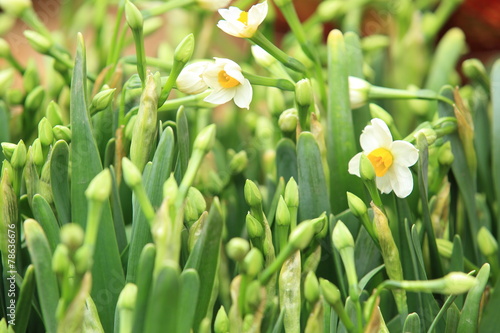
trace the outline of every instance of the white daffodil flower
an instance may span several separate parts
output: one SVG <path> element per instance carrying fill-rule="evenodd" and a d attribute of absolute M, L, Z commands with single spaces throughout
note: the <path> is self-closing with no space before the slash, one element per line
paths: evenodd
<path fill-rule="evenodd" d="M 352 109 L 358 108 L 366 104 L 368 97 L 368 93 L 370 89 L 371 84 L 364 80 L 356 77 L 349 76 L 348 80 L 349 88 L 349 94 L 351 110 Z"/>
<path fill-rule="evenodd" d="M 248 12 L 243 11 L 236 7 L 232 6 L 227 9 L 219 9 L 219 13 L 225 19 L 219 21 L 217 25 L 219 28 L 228 34 L 236 37 L 247 38 L 251 38 L 257 30 L 259 25 L 261 24 L 267 15 L 268 9 L 267 1 L 265 1 L 256 5 L 252 6 Z"/>
<path fill-rule="evenodd" d="M 204 91 L 209 88 L 202 77 L 203 72 L 208 66 L 212 64 L 212 61 L 199 61 L 188 65 L 183 68 L 176 81 L 177 89 L 184 93 L 189 94 L 197 94 Z"/>
<path fill-rule="evenodd" d="M 367 125 L 364 129 L 360 137 L 360 142 L 363 152 L 355 155 L 349 162 L 349 173 L 360 177 L 360 160 L 361 154 L 365 154 L 371 162 L 374 168 L 376 175 L 376 184 L 378 189 L 383 193 L 389 193 L 393 190 L 397 196 L 401 198 L 405 198 L 412 192 L 413 186 L 413 179 L 409 167 L 415 164 L 418 159 L 418 151 L 413 145 L 408 142 L 399 140 L 394 141 L 388 127 L 385 122 L 380 119 L 376 118 L 371 120 L 371 125 Z"/>
<path fill-rule="evenodd" d="M 215 63 L 207 67 L 203 72 L 202 77 L 206 84 L 213 90 L 211 94 L 204 99 L 204 101 L 215 104 L 223 104 L 234 98 L 235 104 L 239 107 L 248 109 L 251 101 L 253 92 L 252 87 L 248 79 L 245 79 L 241 71 L 241 67 L 236 63 L 228 59 L 220 58 L 215 58 Z"/>
<path fill-rule="evenodd" d="M 230 0 L 197 0 L 198 5 L 202 8 L 211 11 L 215 11 L 225 7 L 232 1 Z"/>

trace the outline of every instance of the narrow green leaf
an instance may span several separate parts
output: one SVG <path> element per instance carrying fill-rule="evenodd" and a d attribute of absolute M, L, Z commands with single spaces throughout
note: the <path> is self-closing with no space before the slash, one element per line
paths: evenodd
<path fill-rule="evenodd" d="M 179 310 L 178 312 L 179 318 L 177 322 L 177 328 L 176 332 L 181 333 L 189 333 L 193 324 L 200 286 L 200 280 L 197 272 L 193 269 L 185 269 L 180 276 L 180 290 L 179 305 L 178 303 Z"/>
<path fill-rule="evenodd" d="M 276 149 L 276 155 L 277 175 L 278 179 L 282 176 L 286 184 L 290 178 L 298 179 L 296 146 L 293 141 L 287 138 L 282 138 L 278 143 Z"/>
<path fill-rule="evenodd" d="M 498 198 L 500 198 L 500 62 L 498 59 L 494 65 L 491 74 L 491 92 L 493 109 L 492 116 L 492 135 L 491 139 L 492 149 L 492 166 L 494 191 L 498 202 Z M 497 235 L 500 235 L 500 216 L 497 210 Z"/>
<path fill-rule="evenodd" d="M 328 190 L 326 186 L 325 174 L 323 168 L 321 157 L 318 145 L 313 135 L 308 132 L 302 132 L 299 137 L 297 147 L 298 182 L 299 188 L 299 221 L 319 217 L 323 212 L 330 213 L 330 206 L 328 196 Z M 339 194 L 337 199 L 342 196 Z M 343 192 L 334 192 L 338 194 Z"/>
<path fill-rule="evenodd" d="M 194 322 L 192 327 L 197 328 L 210 311 L 209 306 L 215 284 L 215 281 L 218 270 L 223 224 L 222 214 L 220 204 L 218 198 L 215 198 L 206 221 L 203 227 L 202 232 L 193 250 L 190 255 L 186 264 L 185 269 L 193 268 L 198 272 L 200 280 L 200 289 Z"/>
<path fill-rule="evenodd" d="M 455 304 L 451 304 L 453 305 L 447 310 L 446 324 L 445 333 L 456 333 L 458 329 L 458 325 L 460 316 L 460 311 Z M 496 327 L 491 327 L 493 330 L 490 332 L 496 332 Z M 498 313 L 496 313 L 495 317 L 498 317 Z"/>
<path fill-rule="evenodd" d="M 0 100 L 0 142 L 10 142 L 10 129 L 9 122 L 10 118 L 9 114 L 10 114 L 9 110 L 7 106 L 3 100 Z M 0 148 L 0 164 L 3 159 L 4 159 L 4 156 Z"/>
<path fill-rule="evenodd" d="M 53 253 L 56 247 L 59 242 L 59 226 L 56 218 L 50 206 L 46 200 L 40 194 L 36 194 L 33 198 L 33 211 L 35 219 L 38 221 L 45 233 L 51 249 L 51 253 Z"/>
<path fill-rule="evenodd" d="M 279 180 L 270 205 L 268 210 L 266 214 L 267 220 L 270 228 L 272 228 L 274 221 L 278 204 L 280 196 L 284 194 L 285 187 L 285 183 L 283 178 L 279 178 Z"/>
<path fill-rule="evenodd" d="M 125 229 L 125 223 L 123 215 L 118 185 L 116 179 L 116 174 L 113 166 L 110 164 L 109 168 L 112 178 L 112 186 L 111 203 L 114 226 L 119 252 L 122 253 L 128 244 Z"/>
<path fill-rule="evenodd" d="M 458 328 L 457 332 L 460 333 L 476 332 L 478 328 L 479 322 L 479 313 L 481 305 L 481 300 L 490 275 L 490 265 L 487 263 L 481 267 L 476 277 L 477 279 L 477 285 L 470 289 L 461 312 L 460 319 L 458 324 Z"/>
<path fill-rule="evenodd" d="M 148 302 L 153 279 L 153 275 L 156 252 L 155 246 L 152 244 L 147 244 L 143 249 L 139 261 L 138 266 L 137 287 L 138 288 L 134 312 L 134 316 L 133 333 L 140 333 L 144 332 L 145 323 L 148 310 Z"/>
<path fill-rule="evenodd" d="M 500 276 L 495 282 L 495 287 L 492 292 L 489 296 L 488 301 L 485 306 L 482 312 L 481 317 L 479 329 L 479 333 L 496 333 L 498 328 L 500 325 L 500 317 L 498 314 L 498 310 L 500 307 L 500 288 L 497 287 L 500 286 Z"/>
<path fill-rule="evenodd" d="M 376 275 L 383 269 L 385 265 L 383 264 L 376 267 L 369 272 L 361 278 L 358 285 L 361 290 L 363 290 L 370 280 Z"/>
<path fill-rule="evenodd" d="M 408 333 L 420 333 L 421 331 L 420 319 L 418 314 L 416 313 L 410 313 L 407 317 L 404 323 L 403 330 L 403 332 Z"/>
<path fill-rule="evenodd" d="M 176 179 L 179 184 L 182 179 L 187 168 L 188 163 L 190 155 L 190 145 L 189 126 L 185 111 L 182 105 L 177 111 L 176 122 L 176 139 L 178 150 L 178 156 L 176 168 Z"/>
<path fill-rule="evenodd" d="M 28 325 L 31 312 L 32 303 L 35 289 L 34 265 L 29 265 L 26 271 L 20 290 L 19 298 L 18 298 L 15 317 L 15 327 L 17 332 L 25 332 Z"/>
<path fill-rule="evenodd" d="M 154 208 L 160 206 L 163 196 L 163 184 L 170 175 L 175 156 L 174 152 L 175 144 L 174 134 L 171 128 L 167 127 L 163 132 L 152 162 L 151 167 L 145 167 L 143 174 L 144 185 L 149 199 Z M 147 243 L 152 242 L 150 227 L 141 209 L 138 201 L 134 198 L 133 205 L 133 212 L 132 233 L 130 243 L 127 276 L 127 282 L 135 282 L 137 274 L 138 261 L 143 248 Z"/>
<path fill-rule="evenodd" d="M 53 147 L 50 159 L 50 163 L 51 183 L 54 202 L 58 217 L 59 224 L 64 224 L 71 221 L 71 203 L 70 188 L 68 175 L 69 155 L 69 148 L 67 143 L 62 140 L 58 140 Z"/>
<path fill-rule="evenodd" d="M 45 330 L 50 333 L 57 331 L 57 321 L 55 316 L 59 298 L 59 291 L 57 281 L 55 274 L 52 270 L 52 257 L 49 243 L 40 225 L 34 219 L 29 219 L 24 222 L 24 230 L 29 253 L 34 267 L 38 297 L 40 304 L 41 312 L 43 319 Z"/>

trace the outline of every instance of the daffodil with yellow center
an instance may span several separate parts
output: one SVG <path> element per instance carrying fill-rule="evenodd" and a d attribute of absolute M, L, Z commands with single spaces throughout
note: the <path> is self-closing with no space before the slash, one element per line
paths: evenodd
<path fill-rule="evenodd" d="M 219 21 L 217 25 L 219 28 L 228 34 L 236 37 L 245 38 L 252 38 L 259 26 L 264 20 L 267 15 L 268 9 L 267 1 L 265 1 L 256 5 L 252 6 L 248 12 L 240 10 L 239 8 L 232 6 L 227 9 L 220 9 L 219 12 L 224 19 Z"/>
<path fill-rule="evenodd" d="M 253 92 L 252 87 L 248 79 L 245 79 L 238 64 L 228 59 L 218 58 L 214 58 L 216 63 L 207 66 L 202 75 L 202 77 L 207 86 L 212 89 L 212 93 L 204 99 L 207 102 L 215 104 L 223 104 L 234 98 L 235 104 L 239 107 L 248 109 L 251 101 Z"/>
<path fill-rule="evenodd" d="M 371 124 L 365 127 L 360 137 L 360 142 L 363 152 L 356 155 L 349 161 L 349 173 L 360 176 L 359 169 L 361 154 L 365 154 L 373 165 L 375 171 L 377 188 L 383 193 L 389 193 L 393 190 L 398 197 L 403 198 L 407 196 L 412 192 L 413 186 L 413 178 L 409 167 L 415 164 L 418 159 L 418 151 L 413 145 L 408 142 L 399 140 L 393 141 L 392 136 L 385 122 L 380 119 L 376 118 L 371 120 Z"/>

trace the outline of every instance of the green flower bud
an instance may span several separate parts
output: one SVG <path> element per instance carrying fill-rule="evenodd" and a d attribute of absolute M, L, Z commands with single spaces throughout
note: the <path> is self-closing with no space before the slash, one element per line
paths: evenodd
<path fill-rule="evenodd" d="M 46 111 L 45 115 L 49 122 L 55 126 L 56 125 L 63 125 L 62 114 L 62 110 L 60 106 L 54 101 L 50 101 L 46 109 Z"/>
<path fill-rule="evenodd" d="M 237 262 L 239 262 L 243 260 L 249 251 L 250 250 L 250 246 L 249 242 L 245 239 L 237 237 L 236 237 L 234 238 L 233 238 L 227 243 L 226 247 L 226 251 L 229 258 Z"/>
<path fill-rule="evenodd" d="M 45 116 L 39 123 L 38 126 L 38 134 L 41 144 L 45 146 L 48 146 L 52 144 L 54 138 L 52 130 L 52 126 Z"/>
<path fill-rule="evenodd" d="M 71 254 L 75 253 L 75 251 L 83 245 L 84 239 L 84 232 L 82 228 L 79 224 L 73 223 L 68 223 L 61 226 L 60 234 L 61 244 L 63 244 L 69 252 Z"/>
<path fill-rule="evenodd" d="M 360 217 L 367 213 L 367 207 L 363 201 L 358 197 L 354 194 L 350 192 L 347 192 L 348 206 L 351 211 L 356 217 Z"/>
<path fill-rule="evenodd" d="M 63 274 L 69 269 L 70 265 L 69 253 L 67 247 L 63 244 L 58 244 L 55 250 L 54 251 L 52 259 L 52 270 L 57 274 L 63 275 L 61 274 Z"/>
<path fill-rule="evenodd" d="M 437 238 L 436 240 L 437 248 L 438 246 L 438 251 L 441 256 L 445 258 L 451 258 L 452 253 L 453 249 L 453 243 L 446 239 Z"/>
<path fill-rule="evenodd" d="M 117 88 L 113 88 L 111 89 L 107 89 L 103 90 L 96 94 L 92 100 L 91 105 L 90 107 L 92 111 L 91 114 L 101 111 L 107 108 L 111 103 L 113 99 L 116 89 Z"/>
<path fill-rule="evenodd" d="M 111 175 L 109 169 L 105 169 L 102 171 L 93 178 L 85 192 L 85 195 L 88 200 L 92 200 L 100 202 L 104 202 L 109 199 L 111 191 L 112 182 Z"/>
<path fill-rule="evenodd" d="M 27 155 L 27 150 L 23 140 L 20 140 L 15 149 L 12 155 L 10 162 L 13 168 L 18 169 L 22 169 L 26 163 Z"/>
<path fill-rule="evenodd" d="M 301 80 L 297 82 L 295 89 L 295 95 L 296 101 L 299 106 L 306 106 L 306 107 L 312 104 L 313 102 L 313 93 L 311 84 L 310 80 L 306 78 Z"/>
<path fill-rule="evenodd" d="M 242 263 L 241 267 L 243 272 L 253 278 L 254 277 L 258 275 L 261 271 L 263 267 L 263 256 L 261 252 L 255 247 L 253 247 L 248 253 L 245 257 Z"/>
<path fill-rule="evenodd" d="M 200 323 L 198 330 L 198 333 L 211 333 L 211 319 L 207 317 L 205 317 Z"/>
<path fill-rule="evenodd" d="M 54 136 L 56 140 L 63 140 L 70 144 L 72 136 L 71 130 L 68 127 L 59 125 L 57 125 L 53 127 L 52 131 Z"/>
<path fill-rule="evenodd" d="M 371 181 L 375 180 L 375 176 L 376 176 L 374 168 L 371 162 L 365 154 L 361 154 L 360 163 L 360 175 L 363 181 Z"/>
<path fill-rule="evenodd" d="M 242 150 L 234 155 L 231 160 L 229 166 L 231 174 L 234 175 L 239 174 L 245 170 L 248 164 L 248 157 L 246 151 Z"/>
<path fill-rule="evenodd" d="M 179 63 L 185 64 L 190 61 L 192 54 L 193 56 L 195 42 L 194 41 L 194 36 L 192 33 L 187 36 L 179 43 L 174 52 L 174 61 L 181 62 Z"/>
<path fill-rule="evenodd" d="M 130 141 L 132 140 L 134 131 L 135 125 L 137 119 L 137 115 L 132 115 L 134 116 L 131 116 L 125 127 L 125 133 L 124 131 L 125 138 L 126 138 Z"/>
<path fill-rule="evenodd" d="M 431 128 L 423 128 L 419 130 L 413 135 L 416 140 L 422 133 L 424 135 L 427 141 L 428 145 L 429 145 L 433 144 L 436 140 L 437 139 L 437 135 L 435 130 Z"/>
<path fill-rule="evenodd" d="M 394 125 L 394 120 L 391 114 L 376 104 L 370 103 L 369 106 L 371 118 L 378 118 L 382 120 L 386 123 L 389 128 Z"/>
<path fill-rule="evenodd" d="M 0 96 L 2 96 L 9 92 L 8 88 L 10 88 L 13 82 L 14 76 L 14 69 L 12 68 L 6 68 L 8 69 L 1 70 L 0 73 Z M 7 100 L 10 102 L 12 101 L 12 97 L 11 97 Z M 12 104 L 20 104 L 18 103 L 9 103 Z"/>
<path fill-rule="evenodd" d="M 202 129 L 198 134 L 194 142 L 193 147 L 194 150 L 199 150 L 205 152 L 206 152 L 210 151 L 213 147 L 215 143 L 216 135 L 216 124 L 212 124 Z"/>
<path fill-rule="evenodd" d="M 438 158 L 439 164 L 443 165 L 444 166 L 449 166 L 453 163 L 454 159 L 454 157 L 451 146 L 451 142 L 447 140 L 447 142 L 440 147 L 439 146 L 438 154 Z"/>
<path fill-rule="evenodd" d="M 25 97 L 23 92 L 21 90 L 17 89 L 10 89 L 6 91 L 6 99 L 8 104 L 13 105 L 20 105 L 22 104 Z"/>
<path fill-rule="evenodd" d="M 32 5 L 31 0 L 0 0 L 0 8 L 1 8 L 7 13 L 12 16 L 16 17 L 20 17 L 25 10 L 32 7 Z"/>
<path fill-rule="evenodd" d="M 349 94 L 351 109 L 358 108 L 366 104 L 368 100 L 368 96 L 371 86 L 371 84 L 365 80 L 355 77 L 349 76 Z"/>
<path fill-rule="evenodd" d="M 1 144 L 3 155 L 9 160 L 11 160 L 11 158 L 14 152 L 17 147 L 17 145 L 13 143 L 6 142 L 2 142 Z"/>
<path fill-rule="evenodd" d="M 283 198 L 283 196 L 280 196 L 276 212 L 276 221 L 278 225 L 282 226 L 286 226 L 290 225 L 291 219 L 289 210 Z"/>
<path fill-rule="evenodd" d="M 140 11 L 132 2 L 128 1 L 127 0 L 125 7 L 125 11 L 126 19 L 127 23 L 132 30 L 142 30 L 143 28 L 143 17 Z"/>
<path fill-rule="evenodd" d="M 178 190 L 178 186 L 174 176 L 172 172 L 170 177 L 166 180 L 163 186 L 163 197 L 165 198 L 169 197 L 169 199 L 173 202 L 177 195 Z"/>
<path fill-rule="evenodd" d="M 244 189 L 244 193 L 245 199 L 248 205 L 252 207 L 260 206 L 262 203 L 262 196 L 256 184 L 252 181 L 247 179 L 245 185 Z"/>
<path fill-rule="evenodd" d="M 498 248 L 498 244 L 496 240 L 491 233 L 487 228 L 483 226 L 480 229 L 477 236 L 478 244 L 481 252 L 486 256 L 493 256 L 497 254 Z"/>
<path fill-rule="evenodd" d="M 42 105 L 43 101 L 45 97 L 45 92 L 42 86 L 37 86 L 39 87 L 34 88 L 26 97 L 24 104 L 26 109 L 34 112 L 38 110 Z"/>
<path fill-rule="evenodd" d="M 25 92 L 29 92 L 36 88 L 36 87 L 40 85 L 40 80 L 37 66 L 33 60 L 30 60 L 27 66 L 23 75 L 23 85 Z"/>
<path fill-rule="evenodd" d="M 191 227 L 189 229 L 188 244 L 188 248 L 189 252 L 191 252 L 196 244 L 197 241 L 201 235 L 203 228 L 204 225 L 208 216 L 208 212 L 204 212 L 201 216 L 197 221 L 193 223 Z"/>
<path fill-rule="evenodd" d="M 315 11 L 320 18 L 322 22 L 331 21 L 343 15 L 346 11 L 345 7 L 346 7 L 344 2 L 333 0 L 323 1 L 318 5 L 318 9 Z"/>
<path fill-rule="evenodd" d="M 246 216 L 246 226 L 248 234 L 250 238 L 260 238 L 264 236 L 264 230 L 260 222 L 254 217 L 249 213 Z"/>
<path fill-rule="evenodd" d="M 194 187 L 190 187 L 188 191 L 186 204 L 184 213 L 184 217 L 186 221 L 197 221 L 200 216 L 206 209 L 206 203 L 204 198 L 200 191 Z"/>
<path fill-rule="evenodd" d="M 332 283 L 325 279 L 321 278 L 320 277 L 319 282 L 321 288 L 321 292 L 323 296 L 327 302 L 329 304 L 333 307 L 335 305 L 339 302 L 341 302 L 341 297 L 339 289 Z"/>
<path fill-rule="evenodd" d="M 44 156 L 42 146 L 39 138 L 38 138 L 36 139 L 35 139 L 30 149 L 32 149 L 32 155 L 34 164 L 38 167 L 39 167 L 43 166 L 44 162 Z"/>
<path fill-rule="evenodd" d="M 80 275 L 84 274 L 87 271 L 91 269 L 93 262 L 92 254 L 92 250 L 90 246 L 85 246 L 85 245 L 79 248 L 78 248 L 75 254 L 74 259 L 75 268 L 75 272 Z"/>
<path fill-rule="evenodd" d="M 35 31 L 29 30 L 25 30 L 23 33 L 26 38 L 31 46 L 34 50 L 41 54 L 48 54 L 53 45 L 51 41 L 41 34 Z"/>
<path fill-rule="evenodd" d="M 319 292 L 320 292 L 318 279 L 313 271 L 309 271 L 304 281 L 304 296 L 307 301 L 312 304 L 317 302 L 319 298 Z"/>
<path fill-rule="evenodd" d="M 225 310 L 223 306 L 222 305 L 217 313 L 214 324 L 214 332 L 217 333 L 225 333 L 229 332 L 229 319 Z"/>
<path fill-rule="evenodd" d="M 0 58 L 6 58 L 10 56 L 11 55 L 10 46 L 5 39 L 1 38 L 0 39 Z"/>
<path fill-rule="evenodd" d="M 281 131 L 285 133 L 294 132 L 296 131 L 298 120 L 298 113 L 296 109 L 295 108 L 291 108 L 284 111 L 283 111 L 279 117 L 278 124 L 280 128 Z"/>
<path fill-rule="evenodd" d="M 466 59 L 462 64 L 462 70 L 466 77 L 472 80 L 481 83 L 488 90 L 490 85 L 490 80 L 485 68 L 483 64 L 480 60 L 476 59 Z"/>
<path fill-rule="evenodd" d="M 341 220 L 339 220 L 336 224 L 334 229 L 332 233 L 332 240 L 335 247 L 338 251 L 348 247 L 354 247 L 354 240 L 349 230 Z"/>
<path fill-rule="evenodd" d="M 248 285 L 245 292 L 245 297 L 246 307 L 249 311 L 250 313 L 254 313 L 257 311 L 262 300 L 261 290 L 261 286 L 258 280 L 254 280 L 249 284 Z"/>
<path fill-rule="evenodd" d="M 142 181 L 142 177 L 141 173 L 137 167 L 127 158 L 123 156 L 122 161 L 122 170 L 125 182 L 132 189 L 139 185 Z"/>
<path fill-rule="evenodd" d="M 468 291 L 478 283 L 476 278 L 462 272 L 451 272 L 443 277 L 445 284 L 444 288 L 435 290 L 434 292 L 449 295 L 455 295 L 464 293 Z"/>
<path fill-rule="evenodd" d="M 299 205 L 299 197 L 298 186 L 296 182 L 293 177 L 291 177 L 286 185 L 285 190 L 284 196 L 285 202 L 288 207 L 298 207 Z"/>
<path fill-rule="evenodd" d="M 302 250 L 306 248 L 310 243 L 314 235 L 314 225 L 308 221 L 304 221 L 296 226 L 290 234 L 288 244 L 293 248 L 297 250 Z"/>
<path fill-rule="evenodd" d="M 122 290 L 119 296 L 117 303 L 117 308 L 122 309 L 130 310 L 134 310 L 135 308 L 137 295 L 137 291 L 138 289 L 136 285 L 132 283 L 127 283 Z"/>

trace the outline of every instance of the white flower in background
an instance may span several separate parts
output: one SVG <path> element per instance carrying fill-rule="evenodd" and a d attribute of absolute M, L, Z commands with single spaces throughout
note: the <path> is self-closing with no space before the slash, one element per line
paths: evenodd
<path fill-rule="evenodd" d="M 267 1 L 265 1 L 256 5 L 252 6 L 248 12 L 243 11 L 236 7 L 232 6 L 227 9 L 220 9 L 219 12 L 224 19 L 219 21 L 217 25 L 219 28 L 228 34 L 236 37 L 247 38 L 251 38 L 257 30 L 259 25 L 261 24 L 267 15 L 268 9 Z"/>
<path fill-rule="evenodd" d="M 204 99 L 207 102 L 215 104 L 223 104 L 234 98 L 235 104 L 241 108 L 249 108 L 249 105 L 252 99 L 252 87 L 248 79 L 245 79 L 241 71 L 241 67 L 236 63 L 228 59 L 220 58 L 215 58 L 215 63 L 207 67 L 203 72 L 202 77 L 206 84 L 213 90 L 211 94 Z"/>
<path fill-rule="evenodd" d="M 403 198 L 407 196 L 412 192 L 413 186 L 413 179 L 409 167 L 415 164 L 418 159 L 418 151 L 413 145 L 408 142 L 399 140 L 393 141 L 392 136 L 385 122 L 380 119 L 376 118 L 371 120 L 371 125 L 367 125 L 360 136 L 360 142 L 363 152 L 356 155 L 349 161 L 349 173 L 360 176 L 360 169 L 359 167 L 361 154 L 365 154 L 371 162 L 374 168 L 376 175 L 376 184 L 378 189 L 383 193 L 389 193 L 393 190 L 398 197 Z"/>
<path fill-rule="evenodd" d="M 178 89 L 182 92 L 188 94 L 197 94 L 204 91 L 209 88 L 202 77 L 204 71 L 213 61 L 200 61 L 190 64 L 183 68 L 176 81 L 176 85 Z"/>
<path fill-rule="evenodd" d="M 202 8 L 207 10 L 214 11 L 218 10 L 219 9 L 224 8 L 232 1 L 230 0 L 197 0 L 198 5 Z"/>
<path fill-rule="evenodd" d="M 371 84 L 365 80 L 355 77 L 349 76 L 348 80 L 349 86 L 349 94 L 351 110 L 352 109 L 358 108 L 366 104 L 368 97 L 368 93 L 370 89 Z"/>

